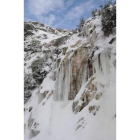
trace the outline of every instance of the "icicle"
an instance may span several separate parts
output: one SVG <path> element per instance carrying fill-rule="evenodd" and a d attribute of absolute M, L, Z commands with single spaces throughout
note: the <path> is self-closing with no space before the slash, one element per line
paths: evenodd
<path fill-rule="evenodd" d="M 62 96 L 62 69 L 60 65 L 60 67 L 59 80 L 58 86 L 59 84 L 58 91 L 58 100 L 61 100 Z"/>
<path fill-rule="evenodd" d="M 68 96 L 66 95 L 68 95 L 67 91 L 68 92 L 69 85 L 68 84 L 68 74 L 69 74 L 67 69 L 69 68 L 67 68 L 65 72 L 65 80 L 64 93 L 65 91 L 64 96 L 64 102 L 67 102 L 68 100 Z"/>
<path fill-rule="evenodd" d="M 71 71 L 71 67 L 70 60 L 69 58 L 68 66 L 66 70 L 65 81 L 65 97 L 64 100 L 66 104 L 68 102 L 68 98 L 70 90 L 70 81 Z"/>
<path fill-rule="evenodd" d="M 100 69 L 98 61 L 98 55 L 97 58 L 94 63 L 96 72 L 96 79 L 97 81 L 96 86 L 99 93 L 100 91 L 100 83 L 99 85 L 100 81 Z"/>
<path fill-rule="evenodd" d="M 61 82 L 62 86 L 60 87 L 62 88 L 61 95 L 61 100 L 64 100 L 65 93 L 64 88 L 65 88 L 64 81 L 64 72 L 63 61 L 62 64 L 62 69 Z"/>
<path fill-rule="evenodd" d="M 82 85 L 84 85 L 86 83 L 87 79 L 87 64 L 85 68 L 84 69 L 83 76 L 82 80 L 83 78 Z"/>
<path fill-rule="evenodd" d="M 57 72 L 55 85 L 54 100 L 59 101 L 64 101 L 65 103 L 68 102 L 68 98 L 70 90 L 70 86 L 71 72 L 71 62 L 69 58 L 68 66 L 66 67 L 65 76 L 64 78 L 64 67 L 62 62 L 59 70 L 57 70 Z"/>
<path fill-rule="evenodd" d="M 105 53 L 107 54 L 106 57 L 106 69 L 107 79 L 106 83 L 107 81 L 106 86 L 109 86 L 110 80 L 110 76 L 109 78 L 110 72 L 110 61 L 108 57 L 109 54 L 110 56 L 110 53 L 109 52 Z"/>
<path fill-rule="evenodd" d="M 53 97 L 55 101 L 58 100 L 58 93 L 59 95 L 58 91 L 59 79 L 59 70 L 56 71 L 56 76 L 55 89 L 54 96 Z"/>
<path fill-rule="evenodd" d="M 107 85 L 108 84 L 109 76 L 107 69 L 108 69 L 107 60 L 107 54 L 106 56 L 107 52 L 105 51 L 104 51 L 101 56 L 102 70 L 102 75 L 103 73 L 102 77 L 102 81 L 104 81 L 104 84 Z"/>
<path fill-rule="evenodd" d="M 70 89 L 71 77 L 71 60 L 69 58 L 69 68 L 68 73 L 69 71 L 68 78 L 68 87 L 67 98 L 67 100 L 69 95 Z"/>

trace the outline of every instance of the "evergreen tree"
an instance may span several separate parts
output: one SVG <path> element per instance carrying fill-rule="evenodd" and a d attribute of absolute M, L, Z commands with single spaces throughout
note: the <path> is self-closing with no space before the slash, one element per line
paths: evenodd
<path fill-rule="evenodd" d="M 104 7 L 102 11 L 102 29 L 104 33 L 104 34 L 106 37 L 110 35 L 114 27 L 115 29 L 116 25 L 116 6 L 114 5 L 110 5 L 108 2 Z"/>
<path fill-rule="evenodd" d="M 81 30 L 83 27 L 85 23 L 85 19 L 82 17 L 81 16 L 79 25 L 77 25 L 78 31 L 81 32 Z"/>

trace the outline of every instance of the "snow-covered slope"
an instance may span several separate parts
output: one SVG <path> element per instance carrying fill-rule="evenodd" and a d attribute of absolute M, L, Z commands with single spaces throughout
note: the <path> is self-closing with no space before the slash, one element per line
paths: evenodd
<path fill-rule="evenodd" d="M 39 26 L 35 29 L 31 30 L 33 34 L 31 34 L 25 38 L 25 73 L 33 75 L 30 81 L 31 84 L 36 79 L 34 77 L 33 68 L 32 63 L 39 57 L 43 59 L 43 65 L 39 65 L 41 68 L 40 76 L 45 71 L 45 75 L 40 83 L 34 82 L 34 88 L 27 88 L 26 91 L 30 91 L 30 96 L 26 97 L 26 101 L 24 111 L 25 116 L 24 119 L 24 126 L 25 140 L 33 139 L 34 140 L 115 140 L 116 116 L 116 101 L 115 97 L 116 83 L 116 35 L 114 27 L 112 32 L 106 37 L 102 29 L 102 18 L 100 11 L 96 11 L 95 16 L 87 19 L 80 33 L 78 31 L 77 33 L 67 30 L 63 32 L 53 29 L 53 32 L 45 29 L 49 27 L 43 27 L 44 31 L 38 29 L 40 26 L 39 23 L 36 25 L 32 22 L 26 23 L 34 26 Z M 36 47 L 36 51 L 30 46 L 33 39 L 39 40 L 41 42 Z M 60 42 L 56 46 L 56 41 Z M 63 39 L 63 43 L 59 40 Z"/>
<path fill-rule="evenodd" d="M 25 92 L 24 97 L 25 102 L 28 100 L 32 93 L 31 93 L 34 88 L 38 87 L 47 74 L 51 71 L 52 67 L 52 61 L 53 63 L 56 59 L 58 54 L 61 53 L 61 49 L 58 48 L 59 39 L 63 40 L 63 42 L 64 44 L 66 39 L 70 37 L 73 32 L 72 30 L 63 30 L 59 31 L 43 24 L 37 22 L 33 22 L 29 21 L 31 22 L 25 22 L 24 25 L 24 72 L 25 76 L 24 81 L 25 84 L 24 89 Z M 39 65 L 38 67 L 39 71 L 32 71 L 32 66 L 33 62 L 38 63 L 40 63 L 41 67 Z M 36 83 L 35 79 L 36 81 L 38 77 L 38 81 Z"/>

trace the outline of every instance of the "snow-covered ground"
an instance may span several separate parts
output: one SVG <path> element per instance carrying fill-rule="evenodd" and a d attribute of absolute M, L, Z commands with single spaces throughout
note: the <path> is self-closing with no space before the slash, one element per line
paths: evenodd
<path fill-rule="evenodd" d="M 26 111 L 25 112 L 25 122 L 26 126 L 25 133 L 25 140 L 26 140 L 30 139 L 30 135 L 32 137 L 31 131 L 28 127 L 28 123 L 29 117 L 33 118 L 34 120 L 33 124 L 31 128 L 31 129 L 35 130 L 39 130 L 41 132 L 35 137 L 31 139 L 36 140 L 46 140 L 44 139 L 53 140 L 105 140 L 113 140 L 115 137 L 115 131 L 116 133 L 115 126 L 115 105 L 114 107 L 115 101 L 115 94 L 114 87 L 111 89 L 106 89 L 104 96 L 97 104 L 95 100 L 93 100 L 89 105 L 89 107 L 92 102 L 97 105 L 99 104 L 101 106 L 96 116 L 93 116 L 93 114 L 90 114 L 88 110 L 88 106 L 84 108 L 80 113 L 74 114 L 72 110 L 72 102 L 74 101 L 70 101 L 66 103 L 61 101 L 53 101 L 53 97 L 51 96 L 47 101 L 47 97 L 43 99 L 41 103 L 39 105 L 38 102 L 38 96 L 36 96 L 36 92 L 38 91 L 34 91 L 32 97 L 29 101 L 25 106 L 25 108 L 33 107 L 33 108 L 32 112 Z M 36 129 L 35 127 L 34 129 L 34 124 L 37 122 L 39 124 Z M 45 82 L 50 83 L 50 80 Z M 42 104 L 45 103 L 44 105 Z"/>

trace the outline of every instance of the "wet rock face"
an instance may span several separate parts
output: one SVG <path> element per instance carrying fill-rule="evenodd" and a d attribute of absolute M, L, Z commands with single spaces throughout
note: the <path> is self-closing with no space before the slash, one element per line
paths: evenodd
<path fill-rule="evenodd" d="M 34 108 L 30 107 L 29 110 L 29 112 Z"/>
<path fill-rule="evenodd" d="M 98 110 L 99 112 L 100 106 L 90 106 L 89 109 L 89 113 L 91 113 L 95 116 L 97 112 Z"/>
<path fill-rule="evenodd" d="M 89 57 L 91 49 L 88 47 L 85 46 L 89 44 L 93 47 L 96 40 L 96 33 L 95 29 L 96 27 L 91 24 L 88 24 L 90 25 L 84 27 L 83 31 L 85 35 L 86 37 L 87 35 L 87 41 L 89 42 L 82 44 L 82 47 L 77 50 L 75 50 L 72 58 L 71 71 L 71 81 L 70 85 L 69 100 L 73 100 L 74 99 L 76 95 L 79 91 L 84 81 L 85 83 L 93 74 L 93 63 L 91 59 Z M 76 44 L 82 43 L 80 42 L 82 41 L 77 41 L 75 45 L 73 45 L 73 47 L 77 46 Z M 90 84 L 91 88 L 94 88 L 93 85 Z M 90 27 L 90 31 L 89 29 Z"/>
<path fill-rule="evenodd" d="M 94 47 L 94 44 L 96 40 L 97 36 L 95 29 L 97 27 L 91 23 L 89 23 L 85 25 L 83 29 L 83 31 L 85 35 L 86 36 L 89 43 Z"/>
<path fill-rule="evenodd" d="M 34 119 L 33 118 L 29 118 L 28 123 L 28 129 L 31 129 L 32 123 L 33 125 Z"/>
<path fill-rule="evenodd" d="M 88 57 L 89 53 L 88 55 L 89 48 L 83 47 L 75 51 L 72 59 L 72 68 L 71 68 L 72 70 L 71 75 L 72 73 L 71 78 L 71 83 L 70 87 L 69 100 L 73 100 L 80 89 L 82 85 L 82 83 L 86 82 L 88 78 L 88 73 L 86 73 L 87 69 L 90 69 L 91 69 L 91 66 L 90 67 L 90 68 L 89 68 L 88 63 Z"/>
<path fill-rule="evenodd" d="M 93 74 L 93 69 L 92 60 L 90 59 L 88 59 L 88 66 L 87 67 L 88 71 L 87 69 L 88 77 L 89 79 Z"/>
<path fill-rule="evenodd" d="M 44 93 L 40 93 L 38 96 L 38 104 L 41 103 L 41 102 L 47 95 L 49 91 L 45 91 Z"/>
<path fill-rule="evenodd" d="M 92 64 L 89 59 L 89 55 L 91 51 L 92 50 L 88 47 L 85 47 L 89 44 L 88 43 L 84 43 L 80 45 L 82 46 L 81 47 L 73 51 L 66 52 L 67 50 L 67 48 L 63 48 L 63 50 L 62 54 L 66 56 L 64 58 L 62 62 L 60 59 L 57 59 L 56 64 L 58 66 L 56 66 L 58 69 L 56 74 L 56 72 L 54 73 L 56 81 L 55 94 L 54 93 L 55 99 L 56 100 L 63 100 L 66 98 L 68 98 L 68 100 L 73 100 L 83 84 L 85 84 L 85 83 L 89 77 L 93 74 L 92 69 Z M 82 42 L 80 40 L 78 44 Z M 77 44 L 78 40 L 76 43 Z M 76 46 L 75 44 L 74 46 Z"/>
<path fill-rule="evenodd" d="M 84 91 L 79 100 L 75 101 L 73 103 L 73 107 L 72 105 L 73 111 L 74 112 L 76 113 L 81 111 L 84 107 L 88 105 L 91 100 L 92 102 L 92 99 L 96 97 L 95 90 L 96 92 L 96 88 L 92 83 L 93 78 L 92 77 L 90 81 L 89 79 L 89 82 L 86 87 L 86 90 Z M 81 104 L 80 105 L 78 104 L 79 102 L 80 99 Z M 89 111 L 93 109 L 91 108 L 90 108 Z"/>
<path fill-rule="evenodd" d="M 41 132 L 37 130 L 32 130 L 31 128 L 30 133 L 30 139 L 36 136 Z"/>
<path fill-rule="evenodd" d="M 76 107 L 79 102 L 80 101 L 77 101 L 73 102 L 72 109 L 74 113 Z M 79 111 L 78 110 L 78 112 L 79 112 Z"/>
<path fill-rule="evenodd" d="M 95 106 L 91 106 L 90 105 L 89 110 L 90 113 L 94 111 L 95 110 Z"/>
<path fill-rule="evenodd" d="M 82 80 L 84 77 L 84 70 L 87 64 L 87 50 L 86 48 L 82 48 L 80 49 L 76 51 L 75 51 L 72 61 L 73 62 L 72 65 L 72 69 L 71 84 L 69 96 L 69 100 L 75 99 L 74 98 L 76 94 L 80 89 L 82 84 Z M 87 78 L 86 75 L 85 77 Z"/>

